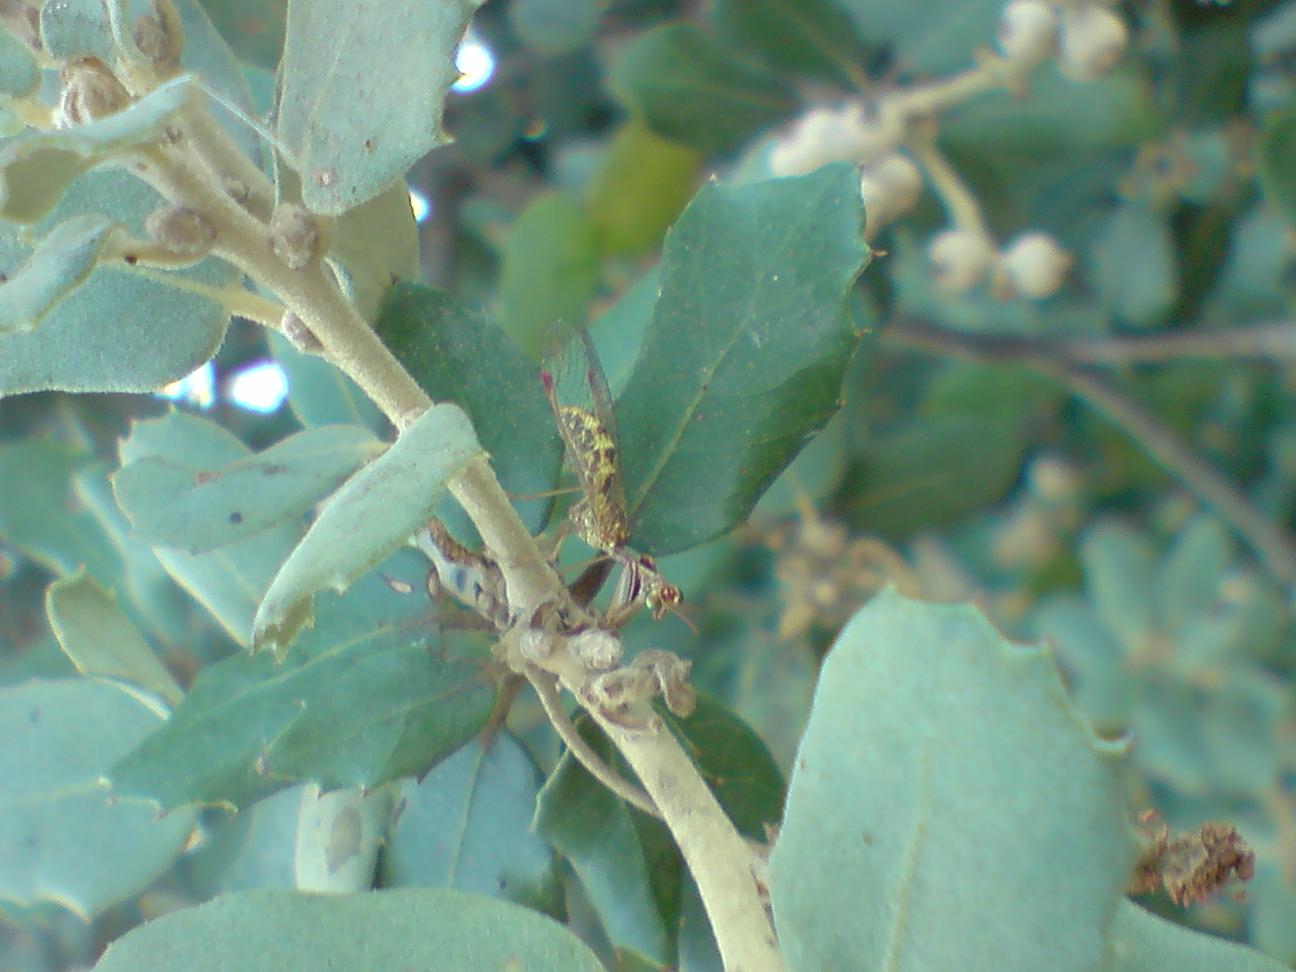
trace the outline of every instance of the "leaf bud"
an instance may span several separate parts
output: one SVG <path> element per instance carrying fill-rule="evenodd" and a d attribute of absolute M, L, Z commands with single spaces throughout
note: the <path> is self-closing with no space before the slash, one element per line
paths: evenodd
<path fill-rule="evenodd" d="M 270 225 L 270 241 L 273 252 L 283 264 L 291 270 L 300 270 L 320 257 L 324 250 L 322 229 L 318 217 L 302 206 L 295 204 L 282 204 L 274 210 Z"/>
<path fill-rule="evenodd" d="M 324 347 L 318 338 L 298 315 L 291 311 L 285 311 L 280 321 L 280 331 L 293 347 L 297 351 L 308 354 L 321 354 Z M 434 570 L 428 577 L 428 583 L 431 585 L 436 575 Z"/>
<path fill-rule="evenodd" d="M 866 167 L 861 174 L 861 193 L 866 210 L 867 222 L 866 235 L 872 236 L 884 225 L 903 215 L 915 206 L 921 197 L 924 185 L 922 176 L 917 167 L 909 158 L 899 153 L 893 153 Z"/>
<path fill-rule="evenodd" d="M 178 68 L 184 45 L 184 35 L 182 21 L 171 0 L 149 0 L 153 13 L 149 15 L 142 15 L 136 20 L 132 33 L 132 38 L 139 53 L 162 72 L 171 73 Z"/>
<path fill-rule="evenodd" d="M 1057 16 L 1052 6 L 1043 0 L 1011 0 L 1003 10 L 998 26 L 997 39 L 1000 50 L 1005 58 L 1011 61 L 1032 64 L 1044 59 L 1053 50 L 1057 35 Z"/>
<path fill-rule="evenodd" d="M 216 238 L 215 228 L 201 213 L 189 207 L 170 205 L 153 210 L 145 219 L 145 228 L 149 235 L 168 250 L 180 256 L 197 258 L 205 255 L 211 250 Z"/>
<path fill-rule="evenodd" d="M 1121 60 L 1129 40 L 1128 29 L 1119 16 L 1104 7 L 1092 3 L 1069 7 L 1063 12 L 1060 65 L 1064 73 L 1075 80 L 1084 81 L 1094 80 L 1108 73 Z"/>
<path fill-rule="evenodd" d="M 34 6 L 19 0 L 0 0 L 0 29 L 5 29 L 16 39 L 32 52 L 39 52 L 44 49 L 40 31 L 40 12 L 39 5 Z"/>
<path fill-rule="evenodd" d="M 995 254 L 994 248 L 984 234 L 968 229 L 952 229 L 938 234 L 928 246 L 928 257 L 938 285 L 948 292 L 958 293 L 968 290 L 982 281 L 987 274 L 994 260 Z"/>
<path fill-rule="evenodd" d="M 98 58 L 86 55 L 70 59 L 62 68 L 60 78 L 62 86 L 58 105 L 54 117 L 55 127 L 67 128 L 88 123 L 115 113 L 126 107 L 131 99 L 128 91 L 108 67 Z"/>
<path fill-rule="evenodd" d="M 1020 235 L 1005 249 L 1000 258 L 1000 267 L 1014 293 L 1032 299 L 1042 299 L 1052 295 L 1061 285 L 1072 263 L 1072 258 L 1048 233 L 1032 232 Z"/>

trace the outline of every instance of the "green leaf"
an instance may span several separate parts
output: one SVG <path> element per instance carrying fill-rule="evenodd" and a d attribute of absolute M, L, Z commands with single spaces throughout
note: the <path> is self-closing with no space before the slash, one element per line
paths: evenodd
<path fill-rule="evenodd" d="M 361 469 L 334 493 L 267 589 L 253 623 L 253 647 L 271 646 L 282 652 L 301 628 L 311 623 L 311 601 L 314 594 L 325 589 L 341 590 L 403 543 L 432 514 L 445 492 L 446 482 L 482 453 L 466 414 L 454 404 L 435 404 L 407 427 L 387 451 Z"/>
<path fill-rule="evenodd" d="M 1108 931 L 1136 855 L 1118 764 L 1120 748 L 1097 742 L 1070 704 L 1046 651 L 1009 645 L 973 607 L 926 605 L 885 590 L 861 610 L 842 632 L 824 664 L 810 721 L 797 759 L 782 827 L 770 863 L 770 889 L 778 934 L 789 966 L 805 972 L 851 968 L 933 969 L 957 966 L 968 956 L 995 970 L 1090 970 L 1103 960 Z"/>
<path fill-rule="evenodd" d="M 349 210 L 338 219 L 326 259 L 338 275 L 345 291 L 365 319 L 373 323 L 378 319 L 384 295 L 397 279 L 416 280 L 420 275 L 418 225 L 414 218 L 409 192 L 404 183 L 400 182 L 366 202 Z"/>
<path fill-rule="evenodd" d="M 508 19 L 514 33 L 526 46 L 539 53 L 552 56 L 573 51 L 592 41 L 607 0 L 516 0 L 507 7 Z"/>
<path fill-rule="evenodd" d="M 198 97 L 199 91 L 192 77 L 182 76 L 165 83 L 120 111 L 87 123 L 60 129 L 40 130 L 32 129 L 6 140 L 0 148 L 0 218 L 19 223 L 34 223 L 46 216 L 56 205 L 77 176 L 108 159 L 144 144 L 159 140 L 164 128 L 181 109 Z"/>
<path fill-rule="evenodd" d="M 56 303 L 83 283 L 93 269 L 116 224 L 99 216 L 83 214 L 61 224 L 40 240 L 25 263 L 0 285 L 0 331 L 31 331 L 46 316 Z"/>
<path fill-rule="evenodd" d="M 386 421 L 381 412 L 353 381 L 332 364 L 318 356 L 297 351 L 278 332 L 269 332 L 268 341 L 272 355 L 284 370 L 288 383 L 288 404 L 298 420 L 306 427 L 336 424 L 354 424 L 378 433 L 386 427 Z"/>
<path fill-rule="evenodd" d="M 935 529 L 985 508 L 1003 496 L 1017 479 L 1028 440 L 1018 416 L 1007 417 L 944 413 L 918 416 L 871 440 L 857 467 L 849 472 L 842 492 L 849 497 L 848 515 L 855 528 L 890 538 L 903 538 L 915 532 Z"/>
<path fill-rule="evenodd" d="M 1155 915 L 1127 900 L 1121 899 L 1109 931 L 1110 956 L 1103 968 L 1104 972 L 1161 972 L 1172 969 L 1176 972 L 1285 972 L 1287 966 L 1250 948 L 1203 934 Z"/>
<path fill-rule="evenodd" d="M 1113 213 L 1100 237 L 1094 242 L 1092 252 L 1094 283 L 1103 306 L 1119 320 L 1136 327 L 1149 327 L 1160 323 L 1171 308 L 1178 295 L 1180 286 L 1174 256 L 1174 243 L 1167 220 L 1163 216 L 1140 205 L 1130 203 L 1121 206 Z"/>
<path fill-rule="evenodd" d="M 515 967 L 532 972 L 603 972 L 603 966 L 576 936 L 553 920 L 518 905 L 452 891 L 406 889 L 348 895 L 310 895 L 279 891 L 245 892 L 223 896 L 198 907 L 176 911 L 140 926 L 113 944 L 95 967 L 95 972 L 211 972 L 282 972 L 286 969 L 305 968 L 320 970 L 436 969 L 440 972 L 468 972 Z"/>
<path fill-rule="evenodd" d="M 165 570 L 212 614 L 235 640 L 244 645 L 250 642 L 253 616 L 269 584 L 301 535 L 297 526 L 283 525 L 206 554 L 190 554 L 177 549 L 159 548 L 153 551 Z M 237 438 L 221 427 L 202 418 L 174 410 L 161 419 L 136 422 L 129 437 L 120 443 L 121 462 L 124 466 L 148 456 L 166 455 L 194 468 L 218 468 L 247 460 L 252 453 Z"/>
<path fill-rule="evenodd" d="M 240 60 L 272 72 L 277 68 L 282 51 L 288 0 L 203 0 L 203 6 L 214 24 Z"/>
<path fill-rule="evenodd" d="M 232 104 L 249 116 L 253 116 L 250 90 L 239 64 L 208 18 L 203 6 L 195 0 L 170 0 L 180 19 L 184 42 L 180 63 L 181 70 L 198 76 L 207 90 L 220 95 L 224 102 Z M 101 0 L 68 0 L 64 2 L 45 4 L 41 7 L 41 32 L 45 50 L 53 57 L 64 59 L 79 55 L 92 55 L 110 66 L 119 59 L 106 4 Z M 214 98 L 207 97 L 207 105 L 247 154 L 256 160 L 260 148 L 258 138 L 245 121 L 234 116 Z M 148 9 L 140 2 L 121 6 L 119 17 L 126 26 L 133 22 L 133 15 Z"/>
<path fill-rule="evenodd" d="M 1257 948 L 1291 965 L 1296 959 L 1296 926 L 1289 917 L 1296 912 L 1296 889 L 1286 878 L 1279 860 L 1262 860 L 1257 865 L 1256 874 L 1248 889 L 1252 902 L 1248 923 L 1249 939 Z"/>
<path fill-rule="evenodd" d="M 8 30 L 0 30 L 0 96 L 15 98 L 24 98 L 35 92 L 40 80 L 40 72 L 30 50 Z"/>
<path fill-rule="evenodd" d="M 1189 633 L 1186 629 L 1204 620 L 1211 606 L 1220 597 L 1220 589 L 1233 554 L 1230 537 L 1218 520 L 1208 515 L 1201 515 L 1185 525 L 1173 546 L 1164 556 L 1152 580 L 1158 621 L 1166 634 Z"/>
<path fill-rule="evenodd" d="M 775 826 L 782 816 L 784 785 L 782 774 L 765 744 L 751 727 L 717 701 L 699 693 L 694 712 L 684 720 L 665 712 L 661 715 L 675 733 L 685 741 L 685 747 L 728 816 L 742 834 L 752 840 L 763 842 L 767 839 L 766 825 Z"/>
<path fill-rule="evenodd" d="M 1043 161 L 1061 163 L 1090 155 L 1097 149 L 1132 146 L 1160 136 L 1163 125 L 1153 90 L 1138 72 L 1114 72 L 1099 80 L 1080 82 L 1070 80 L 1053 68 L 1033 73 L 1028 90 L 1020 96 L 1002 89 L 988 92 L 961 105 L 958 111 L 941 120 L 941 141 L 957 159 L 974 160 L 976 165 L 990 167 L 1006 182 L 1026 182 Z M 1103 181 L 1103 197 L 1110 199 L 1111 181 Z M 1104 161 L 1101 156 L 1083 165 L 1090 170 Z M 1032 208 L 1048 200 L 1033 200 Z"/>
<path fill-rule="evenodd" d="M 696 151 L 656 136 L 639 121 L 631 120 L 620 127 L 612 139 L 598 172 L 589 189 L 587 208 L 596 233 L 600 250 L 605 255 L 633 254 L 657 247 L 668 228 L 680 214 L 697 184 L 701 158 Z"/>
<path fill-rule="evenodd" d="M 116 582 L 122 570 L 121 557 L 90 514 L 75 508 L 71 496 L 71 476 L 87 460 L 65 445 L 40 438 L 29 438 L 0 446 L 0 538 L 37 563 L 58 574 L 71 574 L 84 565 L 88 572 L 102 583 L 110 585 Z"/>
<path fill-rule="evenodd" d="M 1132 527 L 1116 521 L 1104 521 L 1092 526 L 1081 539 L 1080 552 L 1089 597 L 1099 617 L 1122 641 L 1128 651 L 1137 651 L 1147 645 L 1154 632 L 1154 557 L 1147 540 Z"/>
<path fill-rule="evenodd" d="M 433 400 L 455 403 L 466 411 L 503 487 L 519 495 L 550 490 L 556 480 L 562 454 L 551 411 L 542 393 L 537 367 L 489 317 L 462 307 L 442 291 L 403 281 L 390 289 L 376 328 L 384 343 Z M 531 501 L 518 504 L 525 521 L 535 530 L 541 526 L 549 501 Z"/>
<path fill-rule="evenodd" d="M 905 72 L 944 73 L 966 69 L 972 61 L 975 50 L 994 41 L 999 16 L 1003 5 L 999 0 L 930 0 L 921 7 L 893 3 L 888 0 L 835 0 L 855 21 L 859 30 L 871 43 L 891 46 L 896 65 Z"/>
<path fill-rule="evenodd" d="M 114 61 L 114 49 L 107 7 L 103 0 L 67 0 L 67 2 L 42 4 L 40 10 L 40 29 L 43 49 L 53 58 L 63 59 L 79 55 L 93 55 L 108 65 Z"/>
<path fill-rule="evenodd" d="M 355 788 L 345 788 L 323 794 L 315 785 L 307 785 L 302 792 L 294 858 L 295 886 L 298 890 L 337 893 L 368 890 L 373 886 L 379 851 L 383 843 L 393 808 L 393 794 L 388 786 L 367 793 Z"/>
<path fill-rule="evenodd" d="M 54 305 L 37 330 L 27 333 L 0 333 L 0 396 L 43 390 L 147 392 L 184 376 L 212 356 L 224 337 L 228 316 L 220 298 L 202 293 L 234 285 L 239 271 L 218 259 L 210 258 L 181 271 L 133 270 L 123 262 L 100 262 L 82 284 Z M 0 272 L 12 274 L 30 257 L 33 242 L 60 224 L 82 214 L 100 214 L 126 227 L 138 239 L 148 213 L 165 202 L 157 192 L 124 171 L 105 168 L 82 175 L 64 193 L 65 183 L 39 209 L 57 201 L 59 206 L 35 229 L 0 221 Z M 38 178 L 58 177 L 59 159 L 44 153 L 36 163 Z"/>
<path fill-rule="evenodd" d="M 1032 634 L 1055 646 L 1060 664 L 1066 674 L 1070 693 L 1096 730 L 1106 736 L 1115 736 L 1127 731 L 1137 688 L 1126 668 L 1126 651 L 1120 640 L 1082 599 L 1070 597 L 1053 597 L 1038 605 L 1033 618 Z"/>
<path fill-rule="evenodd" d="M 700 893 L 691 877 L 686 877 L 683 883 L 677 944 L 677 961 L 679 972 L 725 972 L 724 965 L 714 938 Z"/>
<path fill-rule="evenodd" d="M 533 201 L 520 216 L 503 243 L 500 288 L 500 324 L 523 350 L 535 357 L 550 326 L 559 319 L 573 325 L 584 322 L 588 304 L 599 282 L 599 258 L 597 230 L 590 217 L 578 206 L 557 193 L 545 193 Z"/>
<path fill-rule="evenodd" d="M 153 545 L 180 548 L 196 555 L 234 543 L 286 521 L 299 521 L 301 515 L 345 481 L 357 468 L 380 453 L 384 447 L 367 430 L 351 425 L 321 427 L 297 433 L 258 453 L 214 468 L 195 464 L 190 457 L 164 454 L 146 455 L 124 466 L 112 477 L 117 502 L 131 519 L 137 537 Z"/>
<path fill-rule="evenodd" d="M 379 195 L 404 176 L 413 163 L 447 139 L 441 127 L 444 99 L 457 74 L 454 53 L 480 0 L 445 0 L 434 4 L 413 0 L 376 4 L 368 0 L 343 0 L 325 5 L 303 0 L 290 1 L 281 67 L 277 133 L 299 170 L 304 205 L 318 213 L 336 216 Z"/>
<path fill-rule="evenodd" d="M 511 734 L 498 733 L 487 744 L 475 738 L 417 782 L 405 781 L 398 805 L 398 819 L 387 841 L 382 858 L 381 884 L 386 887 L 444 887 L 507 899 L 561 918 L 562 894 L 551 848 L 530 827 L 542 776 L 531 755 Z"/>
<path fill-rule="evenodd" d="M 311 781 L 325 788 L 377 785 L 423 771 L 458 748 L 480 728 L 492 705 L 493 690 L 480 664 L 432 655 L 427 648 L 431 621 L 425 597 L 397 593 L 381 575 L 372 574 L 357 582 L 345 596 L 321 595 L 316 626 L 301 637 L 287 660 L 278 665 L 269 653 L 236 656 L 203 668 L 185 699 L 165 725 L 114 766 L 110 774 L 117 792 L 149 796 L 167 808 L 188 802 L 243 806 L 296 781 Z M 398 578 L 407 590 L 420 591 L 426 570 L 416 553 L 402 551 L 402 558 L 386 562 L 384 574 Z"/>
<path fill-rule="evenodd" d="M 660 968 L 672 960 L 669 938 L 655 899 L 645 860 L 645 851 L 626 804 L 591 775 L 567 752 L 546 782 L 537 799 L 534 828 L 571 863 L 613 946 Z M 584 718 L 578 729 L 607 763 L 613 755 L 612 745 Z"/>
<path fill-rule="evenodd" d="M 856 168 L 842 163 L 807 176 L 738 187 L 711 185 L 701 190 L 668 236 L 663 254 L 659 295 L 636 368 L 617 406 L 628 501 L 636 520 L 635 543 L 656 553 L 681 551 L 724 533 L 746 517 L 763 491 L 838 409 L 842 376 L 859 339 L 846 308 L 850 292 L 869 252 L 860 237 L 863 215 Z"/>
<path fill-rule="evenodd" d="M 180 16 L 184 39 L 180 68 L 199 77 L 208 91 L 220 96 L 220 101 L 210 95 L 206 98 L 207 107 L 249 158 L 258 163 L 261 157 L 262 145 L 260 137 L 246 121 L 226 109 L 221 101 L 234 105 L 248 118 L 258 117 L 253 105 L 251 88 L 242 65 L 214 25 L 207 10 L 208 4 L 199 0 L 171 0 Z M 277 0 L 269 0 L 261 5 L 273 4 Z"/>
<path fill-rule="evenodd" d="M 835 0 L 720 0 L 714 6 L 714 16 L 721 29 L 736 42 L 750 45 L 771 66 L 791 74 L 804 75 L 855 85 L 867 77 L 865 70 L 871 55 L 853 21 Z"/>
<path fill-rule="evenodd" d="M 220 815 L 209 813 L 204 825 L 207 839 L 195 849 L 189 858 L 187 871 L 199 896 L 206 898 L 235 891 L 272 888 L 293 889 L 296 884 L 296 837 L 300 818 L 302 799 L 309 785 L 301 785 L 282 790 L 235 813 Z"/>
<path fill-rule="evenodd" d="M 1256 176 L 1264 195 L 1284 215 L 1289 226 L 1296 223 L 1296 107 L 1289 107 L 1269 114 L 1265 119 L 1255 149 Z"/>
<path fill-rule="evenodd" d="M 643 118 L 654 133 L 709 154 L 725 152 L 738 148 L 759 131 L 786 118 L 797 109 L 799 102 L 794 88 L 782 78 L 738 61 L 723 47 L 690 25 L 671 24 L 644 33 L 627 47 L 611 71 L 607 83 L 621 101 Z"/>
<path fill-rule="evenodd" d="M 50 625 L 64 652 L 82 674 L 104 676 L 123 680 L 155 694 L 173 707 L 181 701 L 184 693 L 139 632 L 121 612 L 115 598 L 82 571 L 51 583 L 46 592 L 46 607 Z"/>
<path fill-rule="evenodd" d="M 194 813 L 186 807 L 159 818 L 152 804 L 109 794 L 100 782 L 105 768 L 158 724 L 160 716 L 114 686 L 80 678 L 54 681 L 34 681 L 0 690 L 0 770 L 6 786 L 0 801 L 0 897 L 22 905 L 45 901 L 60 903 L 88 920 L 112 905 L 142 891 L 177 858 L 194 826 Z"/>

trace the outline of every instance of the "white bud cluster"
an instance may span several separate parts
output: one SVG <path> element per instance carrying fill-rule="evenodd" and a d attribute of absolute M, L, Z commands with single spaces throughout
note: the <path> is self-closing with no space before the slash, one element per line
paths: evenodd
<path fill-rule="evenodd" d="M 1050 235 L 1040 232 L 1029 232 L 1019 236 L 1007 246 L 999 256 L 998 268 L 1011 294 L 1037 300 L 1051 296 L 1059 289 L 1072 263 L 1072 258 Z"/>
<path fill-rule="evenodd" d="M 999 48 L 1004 57 L 1013 62 L 1032 64 L 1042 60 L 1053 52 L 1056 46 L 1058 20 L 1057 13 L 1052 5 L 1044 0 L 1010 0 L 1001 14 L 997 36 Z"/>
<path fill-rule="evenodd" d="M 991 241 L 984 233 L 969 229 L 949 229 L 938 234 L 928 245 L 928 257 L 933 275 L 939 287 L 949 293 L 962 293 L 974 287 L 985 279 L 996 259 L 996 253 Z"/>
<path fill-rule="evenodd" d="M 1110 71 L 1122 58 L 1129 42 L 1129 31 L 1122 19 L 1110 10 L 1096 3 L 1070 6 L 1063 12 L 1062 20 L 1060 65 L 1064 73 L 1076 80 L 1085 81 L 1097 79 Z"/>
<path fill-rule="evenodd" d="M 861 193 L 866 213 L 866 237 L 871 238 L 885 225 L 902 216 L 914 207 L 921 197 L 924 184 L 922 175 L 915 164 L 904 154 L 892 153 L 863 168 L 861 175 Z"/>
<path fill-rule="evenodd" d="M 771 172 L 779 176 L 803 175 L 835 161 L 871 163 L 892 150 L 900 136 L 860 103 L 851 103 L 838 107 L 820 106 L 810 109 L 799 118 L 774 148 L 770 157 Z"/>
<path fill-rule="evenodd" d="M 1021 297 L 1038 300 L 1051 296 L 1061 287 L 1073 259 L 1048 233 L 1030 232 L 1020 235 L 1001 251 L 997 252 L 990 238 L 979 230 L 954 228 L 938 234 L 928 245 L 928 257 L 937 286 L 950 293 L 963 293 L 992 277 L 994 295 L 1003 299 Z"/>
<path fill-rule="evenodd" d="M 1120 61 L 1129 42 L 1129 30 L 1119 16 L 1109 9 L 1106 0 L 1009 0 L 1001 15 L 997 37 L 999 49 L 1004 58 L 1016 64 L 1032 66 L 1057 51 L 1061 71 L 1074 80 L 1087 81 L 1102 77 Z"/>

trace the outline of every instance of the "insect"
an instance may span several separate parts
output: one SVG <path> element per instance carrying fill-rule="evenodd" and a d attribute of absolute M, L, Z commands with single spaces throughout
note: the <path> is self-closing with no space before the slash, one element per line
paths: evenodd
<path fill-rule="evenodd" d="M 453 538 L 440 520 L 432 518 L 411 538 L 410 543 L 429 558 L 431 565 L 427 578 L 428 594 L 435 597 L 445 593 L 479 614 L 499 630 L 504 630 L 512 624 L 503 578 L 497 563 L 487 555 L 470 551 Z"/>
<path fill-rule="evenodd" d="M 620 457 L 610 390 L 587 330 L 574 328 L 561 345 L 554 340 L 554 352 L 546 355 L 546 363 L 560 361 L 564 372 L 574 370 L 570 363 L 576 358 L 584 358 L 584 389 L 563 389 L 575 399 L 588 391 L 588 404 L 561 404 L 557 367 L 542 367 L 541 380 L 565 448 L 567 462 L 575 472 L 583 495 L 568 510 L 569 527 L 588 545 L 623 567 L 606 619 L 610 627 L 619 627 L 629 619 L 640 604 L 648 607 L 654 619 L 660 619 L 682 602 L 682 592 L 661 575 L 651 557 L 629 550 L 630 524 L 622 481 Z M 594 588 L 602 583 L 602 577 L 597 577 Z"/>

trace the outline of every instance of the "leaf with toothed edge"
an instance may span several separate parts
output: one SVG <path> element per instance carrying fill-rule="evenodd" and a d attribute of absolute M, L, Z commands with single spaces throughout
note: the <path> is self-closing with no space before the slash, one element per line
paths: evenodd
<path fill-rule="evenodd" d="M 0 804 L 0 899 L 24 905 L 55 901 L 89 921 L 114 904 L 137 895 L 170 867 L 182 850 L 196 820 L 192 808 L 182 807 L 160 818 L 152 802 L 111 793 L 101 782 L 105 768 L 161 723 L 161 715 L 117 687 L 80 677 L 50 681 L 36 680 L 0 689 L 0 776 L 5 782 Z"/>
<path fill-rule="evenodd" d="M 604 966 L 577 936 L 554 920 L 512 903 L 449 890 L 401 889 L 343 895 L 318 895 L 279 891 L 258 891 L 224 895 L 199 906 L 177 910 L 134 929 L 112 945 L 96 965 L 95 972 L 194 972 L 281 972 L 285 969 L 344 970 L 391 970 L 432 969 L 454 972 L 521 970 L 528 972 L 602 972 Z"/>
<path fill-rule="evenodd" d="M 804 971 L 886 967 L 900 971 L 961 967 L 969 957 L 998 970 L 1093 970 L 1104 960 L 1110 927 L 1130 877 L 1136 845 L 1126 806 L 1121 767 L 1124 746 L 1099 741 L 1071 705 L 1047 650 L 1009 645 L 974 607 L 924 604 L 885 590 L 842 630 L 824 664 L 809 721 L 795 764 L 782 826 L 771 860 L 771 895 L 778 934 L 790 966 Z"/>
<path fill-rule="evenodd" d="M 166 808 L 189 802 L 243 807 L 298 781 L 314 782 L 326 789 L 355 786 L 374 787 L 401 777 L 423 773 L 464 744 L 482 727 L 494 701 L 494 685 L 489 664 L 475 654 L 452 654 L 421 587 L 427 572 L 426 560 L 412 550 L 402 550 L 342 595 L 321 594 L 315 626 L 300 637 L 291 653 L 279 664 L 269 652 L 236 655 L 203 668 L 187 695 L 166 723 L 111 767 L 108 774 L 117 793 L 151 798 Z"/>
<path fill-rule="evenodd" d="M 445 493 L 446 482 L 482 453 L 467 415 L 454 404 L 434 404 L 407 427 L 387 451 L 367 465 L 335 492 L 267 589 L 253 623 L 253 647 L 271 646 L 281 653 L 300 629 L 311 623 L 311 598 L 324 589 L 344 590 L 351 582 L 405 542 L 430 517 Z"/>
<path fill-rule="evenodd" d="M 281 92 L 277 113 L 277 134 L 301 168 L 303 203 L 314 212 L 336 216 L 380 194 L 405 175 L 412 163 L 448 139 L 441 127 L 444 100 L 458 73 L 454 53 L 480 0 L 392 0 L 378 5 L 367 0 L 336 0 L 330 4 L 292 3 L 289 7 L 280 76 Z M 405 92 L 399 99 L 383 96 L 390 91 Z"/>
<path fill-rule="evenodd" d="M 381 452 L 383 445 L 366 429 L 348 425 L 319 427 L 296 433 L 260 452 L 220 466 L 197 465 L 180 456 L 161 454 L 148 455 L 123 466 L 112 478 L 116 500 L 131 521 L 137 538 L 157 546 L 180 548 L 196 554 L 224 547 L 283 522 L 296 520 L 316 502 L 328 495 L 358 467 Z"/>
<path fill-rule="evenodd" d="M 871 252 L 861 238 L 864 216 L 856 167 L 840 163 L 807 176 L 741 186 L 708 185 L 700 191 L 668 235 L 662 257 L 657 298 L 636 365 L 616 406 L 627 498 L 634 522 L 634 546 L 657 555 L 682 551 L 724 533 L 746 517 L 765 489 L 839 408 L 842 378 L 861 336 L 852 318 L 851 291 Z"/>

